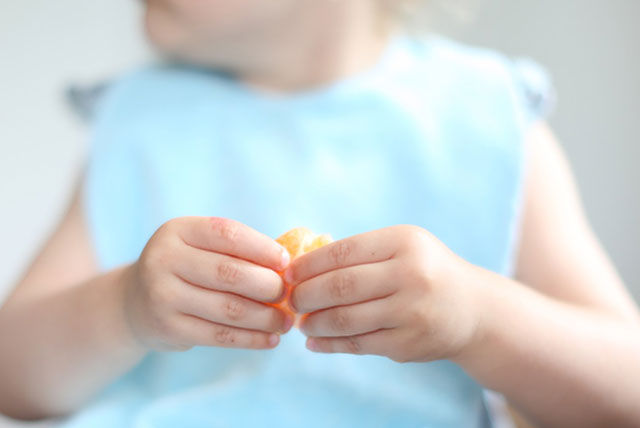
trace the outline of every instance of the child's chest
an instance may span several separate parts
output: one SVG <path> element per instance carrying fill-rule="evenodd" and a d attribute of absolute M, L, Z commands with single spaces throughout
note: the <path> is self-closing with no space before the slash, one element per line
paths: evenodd
<path fill-rule="evenodd" d="M 484 143 L 482 134 L 469 141 L 465 133 L 449 132 L 436 120 L 402 113 L 391 107 L 373 110 L 364 107 L 339 114 L 302 114 L 289 110 L 257 110 L 255 115 L 240 114 L 232 109 L 212 117 L 209 122 L 193 119 L 189 125 L 167 125 L 161 142 L 151 140 L 143 142 L 150 186 L 156 195 L 152 225 L 180 215 L 212 215 L 234 218 L 274 237 L 293 227 L 305 226 L 322 233 L 329 233 L 338 239 L 351 235 L 396 224 L 414 224 L 428 229 L 460 254 L 478 263 L 499 270 L 503 262 L 513 221 L 519 159 Z"/>

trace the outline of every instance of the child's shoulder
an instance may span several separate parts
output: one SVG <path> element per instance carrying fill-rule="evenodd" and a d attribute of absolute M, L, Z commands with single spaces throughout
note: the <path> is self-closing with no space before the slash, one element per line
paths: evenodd
<path fill-rule="evenodd" d="M 465 70 L 472 69 L 489 73 L 500 73 L 504 72 L 505 65 L 509 62 L 507 56 L 496 50 L 480 46 L 468 44 L 449 38 L 439 35 L 432 34 L 427 36 L 414 38 L 415 44 L 431 55 L 442 67 L 446 67 L 455 70 Z"/>
<path fill-rule="evenodd" d="M 514 73 L 518 73 L 523 66 L 535 67 L 538 73 L 545 74 L 544 68 L 529 59 L 517 58 L 512 58 L 497 50 L 486 47 L 468 44 L 442 36 L 433 34 L 428 36 L 412 38 L 413 48 L 417 55 L 423 57 L 425 66 L 456 78 L 464 77 L 469 79 L 489 81 L 503 81 L 513 78 Z"/>
<path fill-rule="evenodd" d="M 160 109 L 166 112 L 173 107 L 178 108 L 183 103 L 196 103 L 200 100 L 204 100 L 222 96 L 224 89 L 223 80 L 213 72 L 192 67 L 179 65 L 158 63 L 146 65 L 124 73 L 111 80 L 104 85 L 104 89 L 97 99 L 91 116 L 98 117 L 114 114 L 126 116 L 143 111 L 151 112 Z"/>
<path fill-rule="evenodd" d="M 458 103 L 466 103 L 473 106 L 502 98 L 509 99 L 517 104 L 517 108 L 521 109 L 533 119 L 545 116 L 554 105 L 555 94 L 551 79 L 545 68 L 531 59 L 523 57 L 512 58 L 494 49 L 466 44 L 441 36 L 431 35 L 427 37 L 414 38 L 412 44 L 417 57 L 422 58 L 422 74 L 426 80 L 432 79 L 442 93 Z"/>

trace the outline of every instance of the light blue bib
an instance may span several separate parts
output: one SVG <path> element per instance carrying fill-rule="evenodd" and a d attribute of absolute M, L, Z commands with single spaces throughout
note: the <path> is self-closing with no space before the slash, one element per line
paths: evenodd
<path fill-rule="evenodd" d="M 549 91 L 544 75 L 532 64 L 514 63 L 490 51 L 469 48 L 440 39 L 416 40 L 400 35 L 393 40 L 380 62 L 367 72 L 324 89 L 283 98 L 255 93 L 228 77 L 211 72 L 177 67 L 152 67 L 127 75 L 112 85 L 98 108 L 85 191 L 86 213 L 101 267 L 106 270 L 134 261 L 155 229 L 168 219 L 187 215 L 231 217 L 274 237 L 298 225 L 339 238 L 395 224 L 414 224 L 428 229 L 462 257 L 485 268 L 507 275 L 511 273 L 521 200 L 523 164 L 523 137 L 527 127 L 543 113 Z M 305 349 L 303 336 L 296 331 L 285 336 L 274 352 L 196 348 L 184 353 L 153 353 L 65 423 L 65 427 L 219 427 L 236 426 L 320 427 L 389 426 L 480 427 L 483 404 L 481 387 L 451 362 L 399 364 L 377 356 L 317 355 Z"/>

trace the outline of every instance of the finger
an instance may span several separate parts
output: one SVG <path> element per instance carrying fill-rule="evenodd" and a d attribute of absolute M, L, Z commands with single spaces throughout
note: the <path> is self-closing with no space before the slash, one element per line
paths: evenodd
<path fill-rule="evenodd" d="M 313 337 L 337 337 L 358 335 L 384 329 L 396 327 L 389 299 L 380 299 L 354 305 L 337 307 L 313 313 L 304 318 L 300 327 L 301 330 L 305 335 Z"/>
<path fill-rule="evenodd" d="M 246 260 L 281 272 L 289 263 L 289 253 L 273 239 L 239 222 L 233 220 L 215 217 L 186 217 L 181 220 L 180 236 L 188 245 L 205 250 L 225 254 Z"/>
<path fill-rule="evenodd" d="M 387 243 L 395 242 L 393 238 L 396 228 L 390 227 L 354 236 L 335 242 L 304 255 L 294 260 L 285 271 L 284 276 L 287 283 L 294 285 L 326 272 L 355 265 L 380 262 L 392 258 L 396 251 L 395 245 Z"/>
<path fill-rule="evenodd" d="M 268 333 L 238 328 L 214 323 L 188 315 L 183 315 L 178 326 L 179 335 L 186 345 L 193 346 L 207 346 L 229 348 L 260 349 L 267 349 L 274 348 L 279 342 L 279 335 L 272 333 Z"/>
<path fill-rule="evenodd" d="M 217 292 L 197 287 L 188 287 L 184 291 L 177 306 L 178 311 L 212 322 L 229 326 L 271 333 L 286 333 L 293 324 L 293 317 L 274 307 L 261 304 L 233 294 Z"/>
<path fill-rule="evenodd" d="M 397 282 L 388 275 L 388 262 L 383 262 L 349 267 L 324 273 L 299 284 L 293 288 L 290 301 L 293 308 L 300 313 L 309 313 L 336 306 L 342 306 L 384 297 L 397 291 Z"/>
<path fill-rule="evenodd" d="M 387 356 L 393 345 L 393 340 L 396 333 L 395 329 L 381 330 L 361 335 L 335 338 L 327 337 L 309 337 L 306 344 L 307 348 L 314 352 L 325 353 L 343 353 L 363 355 L 367 354 Z"/>
<path fill-rule="evenodd" d="M 241 259 L 221 254 L 204 251 L 193 247 L 186 246 L 184 250 L 177 255 L 178 260 L 175 264 L 174 273 L 186 282 L 214 290 L 234 293 L 261 302 L 276 302 L 282 298 L 285 289 L 282 277 L 272 270 Z"/>

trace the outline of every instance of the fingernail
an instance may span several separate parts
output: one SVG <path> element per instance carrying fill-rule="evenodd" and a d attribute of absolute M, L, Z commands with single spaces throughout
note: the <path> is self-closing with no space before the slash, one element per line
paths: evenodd
<path fill-rule="evenodd" d="M 289 314 L 287 314 L 285 318 L 285 319 L 283 327 L 283 333 L 285 333 L 289 331 L 292 327 L 295 321 L 293 316 Z"/>
<path fill-rule="evenodd" d="M 276 334 L 271 334 L 268 339 L 269 346 L 272 347 L 276 346 L 279 342 L 280 338 L 280 336 Z"/>
<path fill-rule="evenodd" d="M 288 251 L 283 247 L 281 245 L 281 266 L 284 268 L 286 268 L 289 264 L 291 260 L 290 259 L 290 255 Z"/>
<path fill-rule="evenodd" d="M 318 352 L 319 350 L 319 348 L 316 341 L 314 339 L 310 338 L 309 338 L 306 343 L 306 347 L 313 352 Z"/>

